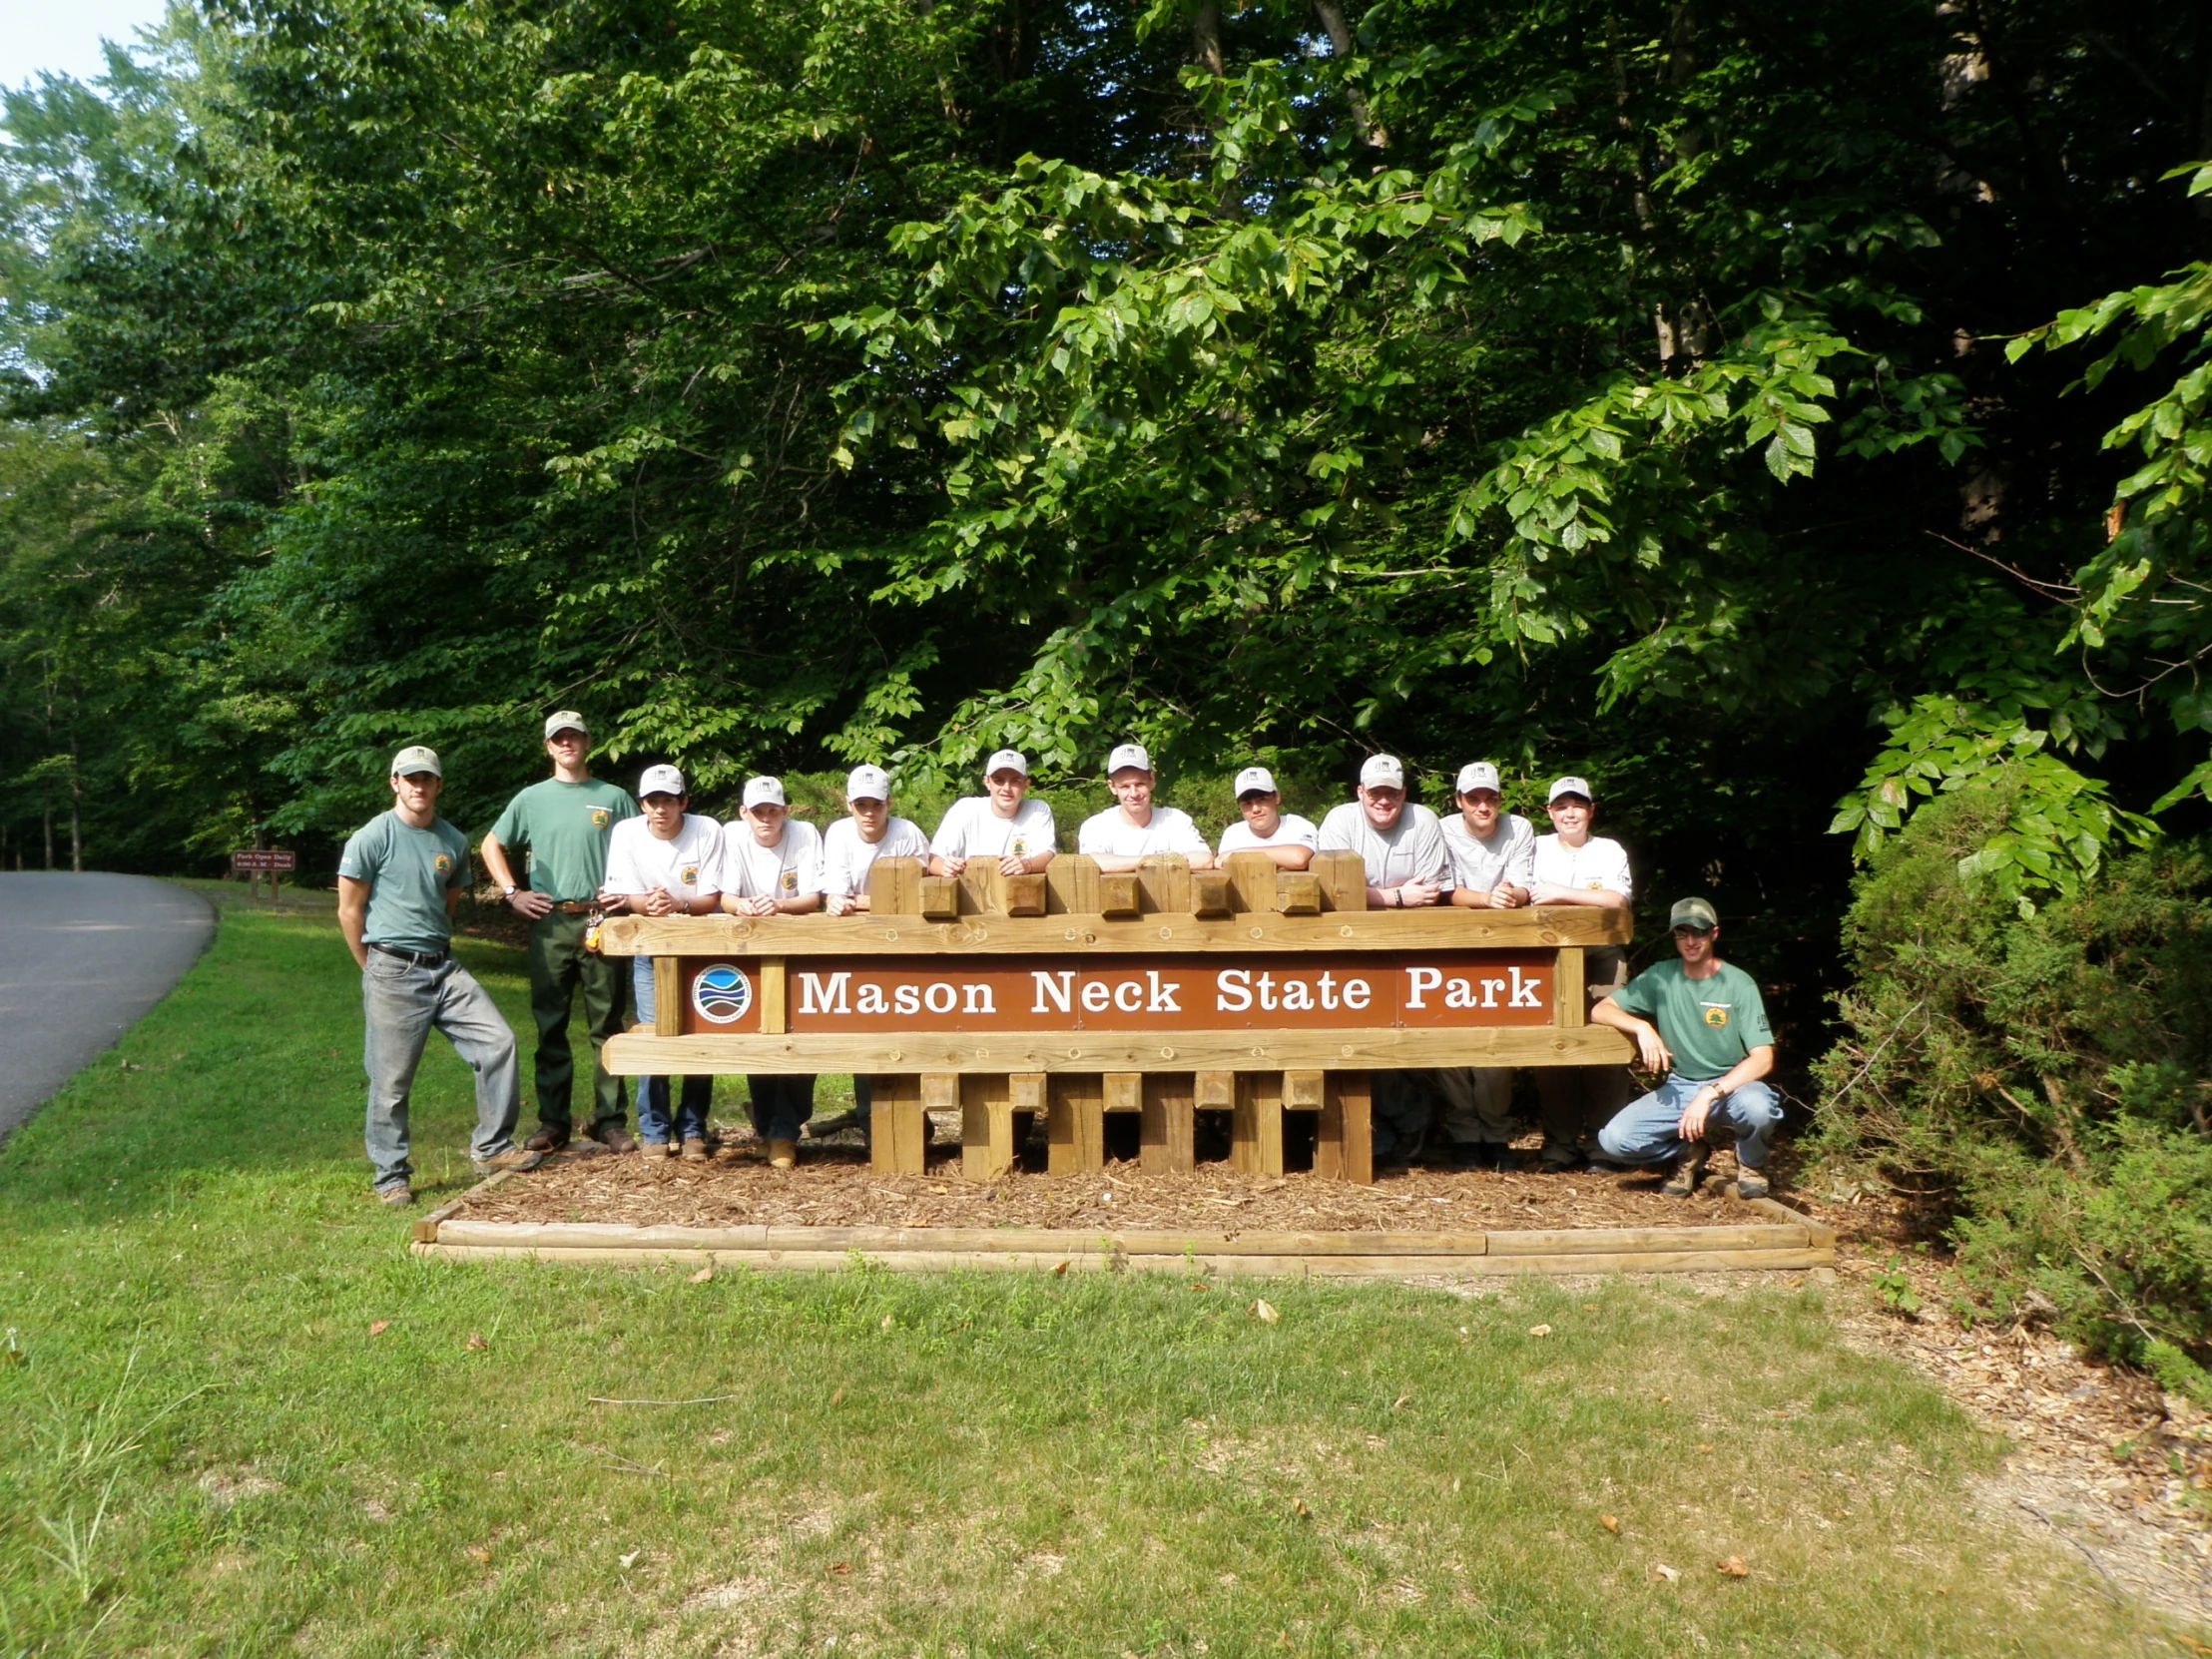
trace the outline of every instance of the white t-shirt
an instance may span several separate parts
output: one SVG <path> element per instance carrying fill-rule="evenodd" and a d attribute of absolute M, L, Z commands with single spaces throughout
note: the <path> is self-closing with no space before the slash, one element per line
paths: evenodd
<path fill-rule="evenodd" d="M 990 797 L 963 798 L 952 805 L 930 842 L 929 851 L 940 858 L 996 858 L 1012 855 L 1028 857 L 1056 849 L 1056 828 L 1051 809 L 1042 801 L 1024 799 L 1011 820 L 1000 818 L 993 811 Z"/>
<path fill-rule="evenodd" d="M 1440 819 L 1440 828 L 1451 856 L 1454 884 L 1459 888 L 1488 892 L 1504 881 L 1526 889 L 1534 880 L 1535 834 L 1529 821 L 1517 815 L 1504 815 L 1487 839 L 1479 838 L 1469 829 L 1463 814 L 1456 813 Z"/>
<path fill-rule="evenodd" d="M 720 892 L 738 897 L 790 899 L 823 890 L 822 836 L 813 826 L 787 818 L 783 835 L 775 847 L 762 847 L 754 838 L 749 823 L 742 820 L 731 823 L 724 831 L 722 856 L 717 865 Z"/>
<path fill-rule="evenodd" d="M 831 824 L 823 838 L 823 876 L 825 893 L 856 897 L 865 891 L 869 869 L 879 856 L 925 858 L 929 851 L 928 839 L 913 822 L 895 816 L 888 819 L 882 839 L 870 845 L 859 834 L 857 822 L 848 817 Z"/>
<path fill-rule="evenodd" d="M 1281 814 L 1276 831 L 1272 836 L 1264 838 L 1258 835 L 1243 819 L 1225 828 L 1219 842 L 1219 854 L 1224 857 L 1236 851 L 1264 850 L 1302 846 L 1319 850 L 1319 830 L 1309 821 L 1296 815 Z"/>
<path fill-rule="evenodd" d="M 1534 880 L 1539 883 L 1596 891 L 1603 890 L 1633 898 L 1632 876 L 1624 847 L 1610 838 L 1591 836 L 1579 849 L 1565 846 L 1556 832 L 1537 836 L 1534 845 Z"/>
<path fill-rule="evenodd" d="M 1177 809 L 1154 805 L 1149 822 L 1143 828 L 1128 823 L 1118 806 L 1085 821 L 1079 830 L 1078 850 L 1082 854 L 1123 858 L 1169 853 L 1206 855 L 1210 849 L 1188 815 Z"/>
<path fill-rule="evenodd" d="M 1447 889 L 1452 883 L 1451 859 L 1435 812 L 1410 801 L 1402 806 L 1396 824 L 1387 831 L 1380 830 L 1368 820 L 1363 805 L 1355 800 L 1330 811 L 1319 830 L 1319 843 L 1322 850 L 1351 849 L 1363 855 L 1369 885 L 1391 889 L 1413 879 Z"/>
<path fill-rule="evenodd" d="M 642 817 L 618 821 L 610 834 L 603 883 L 604 889 L 629 894 L 639 894 L 663 887 L 672 897 L 690 899 L 717 893 L 716 868 L 723 842 L 723 829 L 712 819 L 688 813 L 683 816 L 676 836 L 665 841 L 652 835 L 648 821 Z"/>

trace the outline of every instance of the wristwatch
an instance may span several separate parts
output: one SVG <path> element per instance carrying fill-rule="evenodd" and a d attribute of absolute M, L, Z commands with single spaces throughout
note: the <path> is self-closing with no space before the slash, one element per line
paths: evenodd
<path fill-rule="evenodd" d="M 517 890 L 516 885 L 509 883 L 504 886 L 502 890 L 502 897 L 510 900 Z"/>

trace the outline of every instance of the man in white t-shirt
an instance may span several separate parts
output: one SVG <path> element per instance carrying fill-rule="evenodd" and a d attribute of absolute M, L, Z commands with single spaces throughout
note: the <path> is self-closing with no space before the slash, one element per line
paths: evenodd
<path fill-rule="evenodd" d="M 1056 850 L 1056 826 L 1048 805 L 1025 800 L 1031 781 L 1025 757 L 1015 750 L 994 751 L 985 764 L 986 795 L 957 800 L 947 812 L 930 843 L 929 872 L 938 875 L 958 875 L 971 857 L 996 858 L 1003 874 L 1041 872 Z"/>
<path fill-rule="evenodd" d="M 821 835 L 812 826 L 790 820 L 786 791 L 776 778 L 756 777 L 744 787 L 742 823 L 726 827 L 718 876 L 723 910 L 740 915 L 802 914 L 820 909 L 823 889 Z M 766 1143 L 772 1168 L 793 1168 L 801 1126 L 812 1116 L 814 1076 L 749 1075 L 750 1112 L 757 1131 Z"/>
<path fill-rule="evenodd" d="M 845 792 L 849 817 L 830 826 L 823 837 L 825 907 L 831 916 L 869 910 L 868 873 L 879 856 L 928 858 L 929 840 L 915 823 L 889 814 L 890 776 L 881 768 L 864 764 L 848 773 Z M 855 1071 L 852 1078 L 854 1111 L 803 1125 L 807 1137 L 821 1139 L 858 1125 L 865 1135 L 870 1125 L 871 1093 L 869 1074 Z"/>
<path fill-rule="evenodd" d="M 1439 822 L 1453 864 L 1452 904 L 1467 907 L 1516 908 L 1528 904 L 1533 881 L 1534 830 L 1524 818 L 1502 814 L 1499 771 L 1492 763 L 1476 762 L 1461 768 L 1454 785 L 1459 812 Z M 1514 1072 L 1503 1067 L 1439 1068 L 1432 1077 L 1444 1101 L 1443 1125 L 1452 1144 L 1455 1168 L 1502 1168 L 1512 1136 L 1511 1105 Z"/>
<path fill-rule="evenodd" d="M 889 814 L 890 778 L 881 768 L 866 764 L 849 772 L 846 784 L 847 818 L 832 824 L 824 835 L 823 873 L 826 910 L 833 916 L 870 909 L 867 887 L 868 872 L 878 857 L 929 857 L 929 841 L 915 823 Z"/>
<path fill-rule="evenodd" d="M 1309 820 L 1281 812 L 1281 795 L 1269 769 L 1257 766 L 1244 769 L 1235 780 L 1237 806 L 1243 818 L 1223 830 L 1218 847 L 1218 857 L 1224 860 L 1235 851 L 1264 851 L 1281 868 L 1297 870 L 1307 869 L 1319 847 L 1319 830 Z"/>
<path fill-rule="evenodd" d="M 1186 856 L 1194 870 L 1213 867 L 1212 852 L 1189 817 L 1178 809 L 1153 806 L 1156 776 L 1145 747 L 1131 742 L 1114 748 L 1108 760 L 1108 782 L 1118 806 L 1085 821 L 1079 830 L 1078 852 L 1093 857 L 1103 872 L 1124 872 L 1136 870 L 1144 857 L 1173 852 Z"/>
<path fill-rule="evenodd" d="M 1369 907 L 1395 909 L 1435 905 L 1449 892 L 1452 882 L 1450 859 L 1435 813 L 1406 799 L 1402 765 L 1393 757 L 1376 754 L 1362 765 L 1357 801 L 1334 808 L 1323 821 L 1318 839 L 1322 850 L 1347 849 L 1359 851 L 1365 864 Z M 1431 1114 L 1435 1089 L 1433 1077 L 1423 1071 L 1391 1070 L 1372 1072 L 1373 1154 L 1377 1164 L 1403 1164 L 1417 1151 Z"/>
<path fill-rule="evenodd" d="M 1451 860 L 1434 812 L 1406 799 L 1402 765 L 1393 757 L 1376 754 L 1363 763 L 1356 801 L 1331 810 L 1319 830 L 1319 845 L 1322 850 L 1350 849 L 1360 852 L 1366 867 L 1369 907 L 1382 909 L 1417 907 L 1436 904 L 1451 889 Z"/>
<path fill-rule="evenodd" d="M 618 822 L 611 831 L 601 891 L 602 902 L 642 916 L 711 914 L 718 906 L 719 890 L 715 883 L 723 839 L 721 827 L 713 819 L 688 813 L 688 790 L 681 771 L 670 764 L 646 768 L 637 787 L 642 816 Z M 704 1162 L 709 1156 L 707 1133 L 714 1081 L 712 1075 L 684 1076 L 672 1123 L 669 1078 L 660 1075 L 637 1079 L 639 1138 L 646 1156 L 682 1154 L 687 1161 Z M 650 1026 L 655 1017 L 653 958 L 633 956 L 633 997 L 638 1019 Z"/>
<path fill-rule="evenodd" d="M 1547 796 L 1554 832 L 1536 837 L 1531 898 L 1535 904 L 1573 904 L 1626 909 L 1632 904 L 1633 884 L 1626 851 L 1617 841 L 1591 835 L 1595 798 L 1587 780 L 1569 774 L 1554 781 Z M 1633 1093 L 1632 1080 L 1624 1066 L 1538 1067 L 1537 1081 L 1544 1138 L 1542 1168 L 1568 1174 L 1581 1168 L 1595 1145 L 1598 1131 L 1625 1106 Z M 1610 947 L 1585 950 L 1585 981 L 1592 993 L 1602 994 L 1625 980 L 1622 952 Z"/>

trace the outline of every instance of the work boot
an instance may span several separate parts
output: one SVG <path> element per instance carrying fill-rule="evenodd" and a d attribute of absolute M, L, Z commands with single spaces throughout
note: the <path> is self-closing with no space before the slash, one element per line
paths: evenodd
<path fill-rule="evenodd" d="M 572 1131 L 566 1126 L 543 1126 L 528 1137 L 524 1144 L 526 1150 L 544 1153 L 554 1153 L 569 1145 Z"/>
<path fill-rule="evenodd" d="M 1739 1165 L 1736 1187 L 1737 1196 L 1741 1199 L 1758 1199 L 1770 1197 L 1770 1185 L 1764 1169 Z"/>
<path fill-rule="evenodd" d="M 1695 1195 L 1704 1176 L 1708 1154 L 1707 1149 L 1700 1145 L 1686 1152 L 1677 1160 L 1673 1172 L 1661 1189 L 1662 1195 L 1674 1198 L 1686 1198 Z"/>
<path fill-rule="evenodd" d="M 682 1144 L 681 1155 L 685 1162 L 703 1163 L 708 1161 L 710 1155 L 707 1142 L 703 1137 L 693 1136 L 685 1139 Z"/>
<path fill-rule="evenodd" d="M 1545 1140 L 1539 1155 L 1539 1169 L 1546 1174 L 1578 1174 L 1585 1164 L 1584 1154 L 1570 1144 Z"/>
<path fill-rule="evenodd" d="M 471 1158 L 472 1170 L 480 1177 L 486 1177 L 503 1171 L 526 1172 L 539 1167 L 549 1154 L 545 1152 L 511 1147 L 488 1158 Z"/>
<path fill-rule="evenodd" d="M 796 1142 L 789 1139 L 770 1139 L 767 1143 L 770 1167 L 780 1169 L 790 1169 L 796 1166 Z"/>
<path fill-rule="evenodd" d="M 379 1203 L 387 1208 L 402 1208 L 414 1204 L 414 1195 L 408 1185 L 402 1184 L 378 1190 L 376 1196 Z"/>
<path fill-rule="evenodd" d="M 637 1151 L 637 1142 L 620 1120 L 610 1120 L 594 1128 L 593 1137 L 614 1153 L 627 1154 Z"/>

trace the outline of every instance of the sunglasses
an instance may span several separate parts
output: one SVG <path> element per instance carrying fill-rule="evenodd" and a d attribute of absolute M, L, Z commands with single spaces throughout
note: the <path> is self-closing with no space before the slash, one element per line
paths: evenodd
<path fill-rule="evenodd" d="M 1673 935 L 1678 938 L 1687 937 L 1703 938 L 1709 936 L 1712 929 L 1679 924 L 1672 929 Z"/>

